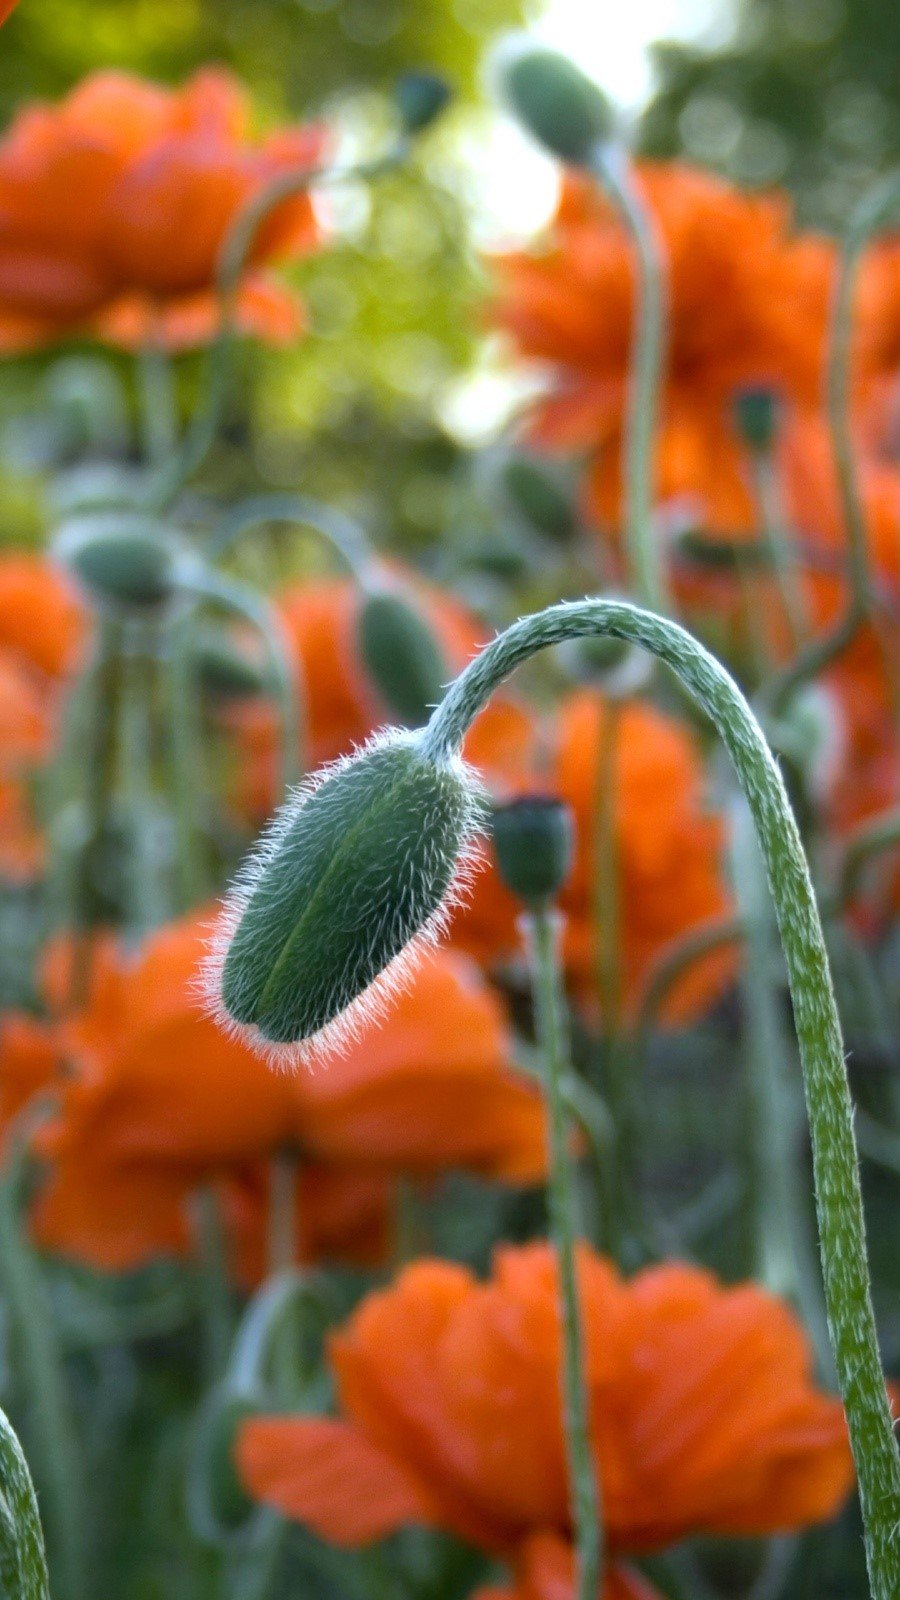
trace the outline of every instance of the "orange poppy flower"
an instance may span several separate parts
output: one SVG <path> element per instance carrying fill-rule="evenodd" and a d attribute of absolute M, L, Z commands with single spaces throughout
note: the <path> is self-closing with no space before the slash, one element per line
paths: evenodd
<path fill-rule="evenodd" d="M 328 1346 L 341 1411 L 338 1417 L 269 1417 L 251 1421 L 241 1430 L 235 1454 L 248 1491 L 337 1545 L 360 1547 L 412 1521 L 442 1528 L 485 1550 L 514 1560 L 535 1533 L 571 1535 L 559 1383 L 560 1321 L 555 1259 L 549 1245 L 499 1250 L 491 1280 L 481 1284 L 463 1267 L 435 1261 L 414 1263 L 389 1289 L 366 1298 Z M 609 1262 L 584 1245 L 578 1260 L 594 1450 L 600 1475 L 608 1549 L 613 1557 L 650 1552 L 694 1534 L 759 1535 L 797 1529 L 826 1520 L 840 1508 L 852 1485 L 852 1466 L 842 1407 L 812 1384 L 809 1342 L 789 1308 L 754 1284 L 726 1288 L 701 1269 L 673 1263 L 645 1270 L 626 1283 Z"/>
<path fill-rule="evenodd" d="M 59 1069 L 59 1056 L 52 1030 L 45 1024 L 24 1013 L 7 1012 L 0 1023 L 0 1151 L 6 1142 L 11 1127 L 18 1115 L 35 1097 L 53 1086 Z"/>
<path fill-rule="evenodd" d="M 514 1588 L 492 1586 L 478 1590 L 471 1600 L 574 1600 L 576 1571 L 574 1550 L 569 1543 L 551 1534 L 537 1534 L 527 1540 L 516 1563 L 516 1582 Z M 643 1576 L 631 1568 L 615 1562 L 607 1572 L 602 1592 L 602 1600 L 662 1600 L 658 1593 Z"/>
<path fill-rule="evenodd" d="M 317 129 L 291 130 L 254 143 L 248 136 L 248 107 L 241 87 L 224 71 L 206 68 L 179 90 L 166 90 L 121 73 L 101 72 L 88 77 L 56 106 L 28 106 L 0 142 L 0 350 L 26 349 L 75 333 L 97 333 L 115 343 L 133 345 L 151 336 L 176 348 L 209 339 L 219 319 L 214 287 L 219 253 L 231 223 L 249 199 L 277 174 L 316 164 L 323 137 Z M 282 339 L 298 330 L 295 302 L 257 275 L 263 265 L 314 243 L 315 229 L 309 200 L 304 195 L 277 208 L 263 226 L 252 252 L 249 275 L 237 309 L 245 327 L 265 338 Z"/>
<path fill-rule="evenodd" d="M 619 711 L 613 767 L 615 836 L 618 876 L 619 948 L 624 1003 L 634 1004 L 655 961 L 685 934 L 726 914 L 730 901 L 722 866 L 723 826 L 721 818 L 705 810 L 703 770 L 692 738 L 680 724 L 644 703 L 632 702 Z M 573 871 L 559 898 L 565 916 L 564 953 L 568 974 L 577 995 L 586 1003 L 596 1004 L 597 937 L 594 888 L 601 751 L 608 707 L 600 694 L 588 689 L 570 694 L 542 730 L 530 723 L 531 750 L 525 745 L 525 725 L 520 725 L 506 792 L 526 789 L 555 794 L 571 807 L 577 832 Z M 504 889 L 492 864 L 475 879 L 470 905 L 456 914 L 450 934 L 454 941 L 488 961 L 511 957 L 521 948 L 516 901 Z M 693 964 L 670 994 L 665 1014 L 671 1023 L 682 1023 L 706 1009 L 723 990 L 734 972 L 734 954 L 716 953 Z"/>
<path fill-rule="evenodd" d="M 636 175 L 656 224 L 663 254 L 667 288 L 667 343 L 655 464 L 657 501 L 683 504 L 703 525 L 738 533 L 753 528 L 755 520 L 743 449 L 732 420 L 734 396 L 743 387 L 763 384 L 805 405 L 819 399 L 833 249 L 822 240 L 791 237 L 788 207 L 782 199 L 744 195 L 711 175 L 677 164 L 643 164 Z M 621 456 L 633 324 L 634 266 L 631 244 L 611 204 L 588 179 L 569 176 L 545 247 L 497 259 L 501 288 L 493 319 L 511 335 L 519 355 L 548 369 L 552 388 L 533 414 L 534 438 L 548 446 L 587 451 L 591 460 L 586 494 L 591 514 L 606 528 L 619 525 L 622 501 Z"/>
<path fill-rule="evenodd" d="M 337 1264 L 369 1268 L 382 1266 L 390 1255 L 394 1192 L 386 1174 L 339 1169 L 303 1162 L 297 1170 L 295 1227 L 296 1265 Z M 269 1270 L 268 1245 L 271 1166 L 259 1164 L 245 1173 L 226 1179 L 220 1191 L 234 1279 L 241 1288 L 251 1290 L 264 1280 Z"/>
<path fill-rule="evenodd" d="M 12 878 L 29 877 L 39 869 L 43 856 L 43 844 L 28 793 L 31 776 L 48 760 L 56 734 L 63 681 L 75 667 L 83 643 L 85 622 L 78 601 L 64 577 L 38 556 L 11 554 L 0 557 L 0 809 L 0 871 Z"/>
<path fill-rule="evenodd" d="M 18 0 L 0 0 L 0 25 L 6 20 L 18 2 Z"/>

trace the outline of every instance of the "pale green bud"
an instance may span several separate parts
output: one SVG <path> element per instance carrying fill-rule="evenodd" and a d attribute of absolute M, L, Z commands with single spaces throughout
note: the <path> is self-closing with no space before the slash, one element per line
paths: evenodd
<path fill-rule="evenodd" d="M 386 590 L 369 594 L 362 602 L 358 622 L 359 653 L 387 711 L 410 728 L 426 723 L 431 710 L 442 698 L 449 675 L 448 667 L 439 643 L 422 614 L 401 595 Z"/>
<path fill-rule="evenodd" d="M 535 140 L 564 163 L 589 167 L 597 151 L 611 137 L 613 121 L 609 104 L 599 87 L 566 57 L 552 50 L 516 41 L 502 49 L 497 64 L 501 91 L 511 110 Z"/>
<path fill-rule="evenodd" d="M 468 874 L 484 804 L 476 777 L 457 759 L 436 762 L 423 754 L 418 735 L 389 729 L 353 756 L 325 768 L 289 800 L 264 836 L 226 901 L 222 935 L 207 967 L 212 1002 L 222 1023 L 237 1030 L 273 1062 L 303 1060 L 342 1044 L 402 986 L 416 950 L 439 934 Z"/>
<path fill-rule="evenodd" d="M 53 557 L 70 571 L 89 599 L 98 607 L 123 613 L 140 614 L 159 611 L 170 603 L 193 574 L 195 563 L 181 539 L 166 525 L 137 514 L 113 511 L 71 518 L 62 525 L 53 542 Z"/>

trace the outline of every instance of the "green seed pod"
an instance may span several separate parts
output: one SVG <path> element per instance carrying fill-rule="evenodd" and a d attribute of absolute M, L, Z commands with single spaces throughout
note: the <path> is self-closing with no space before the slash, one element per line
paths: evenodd
<path fill-rule="evenodd" d="M 778 425 L 778 398 L 771 389 L 762 385 L 752 385 L 739 390 L 734 399 L 734 417 L 740 434 L 750 450 L 761 453 L 769 451 L 774 444 Z"/>
<path fill-rule="evenodd" d="M 227 630 L 214 624 L 202 624 L 193 632 L 189 647 L 192 663 L 203 691 L 212 699 L 226 701 L 253 698 L 266 693 L 270 685 L 263 667 L 246 649 L 239 646 Z"/>
<path fill-rule="evenodd" d="M 494 808 L 492 815 L 493 847 L 501 878 L 508 888 L 528 907 L 546 906 L 557 897 L 571 872 L 574 850 L 574 826 L 571 812 L 566 803 L 548 796 L 528 795 Z"/>
<path fill-rule="evenodd" d="M 359 611 L 358 634 L 360 654 L 369 675 L 389 713 L 409 727 L 419 727 L 427 721 L 431 710 L 442 698 L 449 674 L 448 667 L 434 634 L 418 610 L 396 592 L 380 591 L 366 596 Z"/>
<path fill-rule="evenodd" d="M 577 526 L 576 516 L 570 499 L 551 472 L 524 456 L 509 457 L 502 470 L 501 479 L 503 488 L 514 509 L 540 534 L 560 544 L 570 540 Z"/>
<path fill-rule="evenodd" d="M 566 57 L 554 51 L 527 44 L 506 52 L 499 65 L 500 89 L 513 113 L 533 137 L 552 154 L 565 163 L 584 166 L 589 165 L 598 148 L 609 140 L 613 126 L 612 111 L 600 88 Z"/>
<path fill-rule="evenodd" d="M 395 100 L 405 131 L 412 136 L 419 134 L 440 117 L 452 96 L 450 86 L 439 74 L 423 71 L 411 71 L 404 74 L 398 81 L 395 88 Z"/>
<path fill-rule="evenodd" d="M 207 966 L 210 997 L 222 1024 L 235 1028 L 273 1062 L 307 1060 L 351 1037 L 403 983 L 417 948 L 439 935 L 473 858 L 472 843 L 483 812 L 478 780 L 457 760 L 436 763 L 422 754 L 418 735 L 389 729 L 353 756 L 324 769 L 282 808 L 226 901 L 222 937 Z"/>
<path fill-rule="evenodd" d="M 125 512 L 111 512 L 69 519 L 58 532 L 53 547 L 55 558 L 72 573 L 95 605 L 122 613 L 143 614 L 160 610 L 174 599 L 188 571 L 189 561 L 184 546 L 170 528 L 151 519 Z"/>
<path fill-rule="evenodd" d="M 258 1521 L 260 1512 L 241 1484 L 234 1462 L 235 1445 L 243 1423 L 267 1410 L 265 1396 L 235 1391 L 223 1382 L 208 1392 L 198 1416 L 187 1476 L 187 1511 L 193 1529 L 202 1540 L 218 1542 Z"/>

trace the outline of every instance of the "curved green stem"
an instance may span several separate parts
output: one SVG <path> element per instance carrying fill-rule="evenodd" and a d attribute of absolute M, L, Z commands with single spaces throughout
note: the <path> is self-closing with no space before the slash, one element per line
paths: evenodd
<path fill-rule="evenodd" d="M 50 1600 L 49 1582 L 43 1536 L 34 1487 L 20 1443 L 5 1413 L 0 1409 L 0 1585 L 11 1600 Z"/>
<path fill-rule="evenodd" d="M 398 164 L 407 155 L 407 140 L 401 139 L 386 154 L 346 170 L 322 166 L 280 174 L 263 187 L 238 214 L 224 240 L 219 259 L 216 283 L 222 311 L 218 331 L 210 350 L 204 399 L 178 449 L 151 475 L 143 497 L 147 508 L 156 512 L 164 511 L 205 458 L 213 444 L 220 425 L 231 374 L 233 353 L 237 335 L 237 299 L 241 281 L 262 225 L 278 205 L 326 184 L 373 179 Z"/>
<path fill-rule="evenodd" d="M 880 854 L 900 845 L 900 807 L 895 807 L 862 824 L 847 840 L 838 871 L 835 892 L 835 900 L 838 905 L 844 905 L 852 896 L 867 864 Z"/>
<path fill-rule="evenodd" d="M 61 1600 L 84 1600 L 86 1575 L 84 1543 L 87 1523 L 82 1502 L 83 1472 L 56 1331 L 43 1277 L 23 1230 L 20 1197 L 28 1159 L 28 1134 L 37 1112 L 34 1106 L 27 1108 L 11 1142 L 0 1186 L 0 1261 L 5 1299 L 14 1335 L 33 1436 L 33 1451 L 40 1484 L 44 1493 L 48 1540 L 54 1568 L 54 1594 Z"/>
<path fill-rule="evenodd" d="M 578 1294 L 576 1259 L 576 1209 L 567 1115 L 563 1087 L 569 1070 L 564 1001 L 558 949 L 559 919 L 551 909 L 541 908 L 529 912 L 524 919 L 531 963 L 537 1033 L 543 1059 L 549 1123 L 549 1201 L 550 1223 L 557 1263 L 562 1311 L 563 1366 L 562 1383 L 572 1514 L 578 1557 L 578 1578 L 575 1600 L 597 1600 L 603 1564 L 603 1546 L 600 1488 L 591 1444 L 589 1401 L 585 1367 L 585 1340 Z"/>
<path fill-rule="evenodd" d="M 660 556 L 660 544 L 653 525 L 655 482 L 654 447 L 664 353 L 665 325 L 665 302 L 662 254 L 652 216 L 639 194 L 627 157 L 616 146 L 604 145 L 597 155 L 591 169 L 610 195 L 634 244 L 638 267 L 636 302 L 632 324 L 634 330 L 630 371 L 625 456 L 626 528 L 631 574 L 641 603 L 660 611 L 671 611 Z"/>
<path fill-rule="evenodd" d="M 867 1556 L 874 1600 L 895 1600 L 900 1584 L 900 1550 L 895 1533 L 900 1522 L 900 1460 L 882 1373 L 869 1281 L 861 1190 L 843 1045 L 822 927 L 803 847 L 779 770 L 751 708 L 725 668 L 681 626 L 620 601 L 588 600 L 558 605 L 514 624 L 482 651 L 453 683 L 422 736 L 422 753 L 439 762 L 454 758 L 474 718 L 509 674 L 522 662 L 549 645 L 589 634 L 609 635 L 643 646 L 668 665 L 710 718 L 727 749 L 750 808 L 767 871 L 786 960 L 803 1073 L 812 1140 L 817 1209 L 829 1330 L 856 1463 L 866 1536 Z"/>
<path fill-rule="evenodd" d="M 370 579 L 373 557 L 364 530 L 354 519 L 343 512 L 310 496 L 284 491 L 257 495 L 233 507 L 221 521 L 209 542 L 208 553 L 214 560 L 223 554 L 245 533 L 268 523 L 289 522 L 310 526 L 325 539 L 360 585 L 365 586 Z"/>
<path fill-rule="evenodd" d="M 847 535 L 849 592 L 844 610 L 830 630 L 809 642 L 792 663 L 766 685 L 760 703 L 780 714 L 797 690 L 834 661 L 852 641 L 869 612 L 871 600 L 868 538 L 852 435 L 851 370 L 854 301 L 859 267 L 868 241 L 900 199 L 900 179 L 895 172 L 866 197 L 851 220 L 842 256 L 835 298 L 827 380 L 827 400 L 842 518 Z"/>
<path fill-rule="evenodd" d="M 197 594 L 221 604 L 250 623 L 261 639 L 266 651 L 280 713 L 281 729 L 282 784 L 285 794 L 297 782 L 301 773 L 304 720 L 298 676 L 293 669 L 290 652 L 283 636 L 283 630 L 276 610 L 252 590 L 205 568 L 202 573 L 198 572 L 192 581 L 192 586 Z"/>

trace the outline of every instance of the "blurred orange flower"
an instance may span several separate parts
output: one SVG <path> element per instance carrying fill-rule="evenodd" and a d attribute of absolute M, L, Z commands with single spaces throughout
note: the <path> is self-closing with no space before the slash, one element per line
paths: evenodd
<path fill-rule="evenodd" d="M 722 818 L 705 809 L 703 770 L 697 749 L 685 727 L 650 706 L 634 701 L 618 710 L 612 770 L 614 829 L 618 878 L 616 891 L 623 1000 L 633 1006 L 655 961 L 682 936 L 727 913 L 730 901 L 721 861 L 724 838 Z M 609 708 L 601 694 L 587 689 L 571 693 L 542 728 L 511 708 L 497 728 L 498 750 L 510 758 L 505 776 L 490 766 L 490 739 L 480 738 L 472 751 L 501 795 L 529 789 L 556 795 L 570 805 L 577 830 L 574 868 L 559 900 L 565 915 L 564 952 L 569 978 L 582 1001 L 596 1005 L 597 931 L 595 878 L 602 749 Z M 470 904 L 455 915 L 451 938 L 486 962 L 510 957 L 521 947 L 516 922 L 520 910 L 491 865 L 475 879 Z M 710 1006 L 734 972 L 734 954 L 720 951 L 693 964 L 670 994 L 665 1015 L 670 1022 L 682 1023 Z"/>
<path fill-rule="evenodd" d="M 785 398 L 812 405 L 819 399 L 833 249 L 821 239 L 792 237 L 786 200 L 742 194 L 711 175 L 679 164 L 643 164 L 636 175 L 656 223 L 666 271 L 668 330 L 656 455 L 656 500 L 681 504 L 700 524 L 731 532 L 752 529 L 755 521 L 742 448 L 732 417 L 735 394 L 746 386 L 768 385 Z M 587 494 L 590 513 L 606 527 L 616 527 L 621 515 L 621 455 L 634 310 L 634 265 L 631 245 L 611 204 L 589 180 L 569 175 L 545 246 L 496 260 L 501 289 L 492 317 L 511 335 L 519 355 L 548 369 L 551 387 L 532 415 L 534 437 L 547 446 L 586 451 L 590 460 Z"/>
<path fill-rule="evenodd" d="M 236 1447 L 239 1471 L 250 1493 L 341 1546 L 362 1546 L 410 1522 L 440 1527 L 485 1550 L 515 1561 L 533 1534 L 571 1535 L 559 1384 L 560 1322 L 555 1260 L 549 1245 L 499 1250 L 491 1280 L 481 1284 L 463 1267 L 435 1261 L 414 1263 L 388 1290 L 370 1295 L 329 1343 L 340 1417 L 264 1417 L 245 1424 Z M 834 1516 L 851 1489 L 852 1466 L 842 1407 L 812 1385 L 809 1342 L 789 1308 L 754 1284 L 725 1289 L 701 1269 L 674 1263 L 648 1269 L 625 1283 L 611 1264 L 584 1245 L 578 1261 L 594 1445 L 601 1481 L 608 1548 L 613 1556 L 651 1552 L 693 1534 L 758 1535 L 801 1528 Z"/>
<path fill-rule="evenodd" d="M 254 143 L 249 137 L 247 101 L 241 88 L 227 72 L 210 68 L 197 73 L 181 90 L 166 90 L 122 73 L 100 72 L 88 77 L 57 105 L 32 105 L 20 113 L 0 143 L 0 351 L 28 349 L 74 333 L 92 333 L 128 347 L 150 338 L 179 348 L 210 339 L 220 316 L 214 291 L 219 252 L 230 226 L 245 203 L 277 174 L 314 166 L 322 150 L 322 134 L 317 128 L 289 130 Z M 282 341 L 298 332 L 297 302 L 258 273 L 268 262 L 312 246 L 316 233 L 309 198 L 302 195 L 277 208 L 264 224 L 253 249 L 238 308 L 242 326 L 264 338 Z"/>
<path fill-rule="evenodd" d="M 96 942 L 88 1005 L 48 1030 L 52 1050 L 22 1022 L 9 1040 L 14 1069 L 6 1092 L 17 1106 L 25 1096 L 16 1083 L 42 1084 L 56 1059 L 69 1069 L 57 1075 L 58 1111 L 36 1140 L 49 1171 L 32 1215 L 37 1238 L 45 1247 L 118 1271 L 162 1252 L 185 1254 L 191 1246 L 188 1200 L 197 1187 L 213 1184 L 220 1190 L 240 1277 L 254 1276 L 264 1249 L 269 1160 L 282 1153 L 298 1157 L 299 1251 L 366 1261 L 382 1253 L 388 1222 L 388 1181 L 403 1173 L 425 1176 L 461 1168 L 509 1182 L 539 1182 L 545 1171 L 545 1120 L 540 1095 L 514 1074 L 511 1045 L 500 1003 L 465 957 L 444 951 L 425 964 L 382 1026 L 333 1059 L 315 1076 L 290 1077 L 271 1072 L 244 1044 L 225 1035 L 204 1011 L 197 980 L 207 938 L 203 918 L 191 917 L 160 930 L 130 959 L 109 939 Z M 68 950 L 60 949 L 52 960 L 47 982 L 51 993 L 64 987 Z"/>
<path fill-rule="evenodd" d="M 29 781 L 51 754 L 57 727 L 61 695 L 66 677 L 74 670 L 83 642 L 86 627 L 78 600 L 62 575 L 38 556 L 11 554 L 0 556 L 0 797 L 0 870 L 12 879 L 31 876 L 40 867 L 44 847 L 29 794 Z"/>

